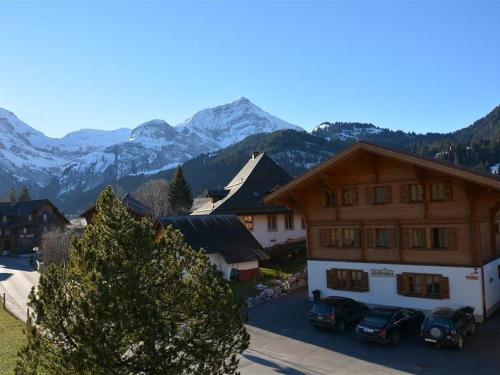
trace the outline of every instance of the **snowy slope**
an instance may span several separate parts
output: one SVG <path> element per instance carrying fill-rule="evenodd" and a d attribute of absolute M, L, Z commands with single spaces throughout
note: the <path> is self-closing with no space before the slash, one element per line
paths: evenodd
<path fill-rule="evenodd" d="M 27 185 L 33 188 L 49 186 L 60 196 L 72 191 L 86 191 L 128 175 L 153 174 L 159 171 L 171 168 L 203 153 L 215 151 L 238 142 L 250 135 L 285 129 L 304 130 L 299 127 L 284 121 L 266 112 L 244 97 L 227 104 L 202 110 L 174 128 L 163 120 L 157 119 L 143 123 L 132 129 L 123 128 L 111 131 L 84 129 L 70 133 L 61 138 L 50 138 L 26 124 L 9 111 L 0 108 L 0 178 L 8 183 L 0 184 L 0 196 L 6 193 L 12 186 Z"/>
<path fill-rule="evenodd" d="M 207 145 L 214 150 L 226 147 L 242 140 L 248 136 L 259 133 L 267 133 L 285 129 L 291 129 L 301 131 L 305 131 L 298 126 L 289 123 L 274 116 L 263 110 L 244 97 L 242 97 L 230 103 L 212 108 L 205 109 L 198 112 L 194 115 L 183 122 L 177 125 L 177 129 L 186 135 L 191 134 L 199 136 Z"/>

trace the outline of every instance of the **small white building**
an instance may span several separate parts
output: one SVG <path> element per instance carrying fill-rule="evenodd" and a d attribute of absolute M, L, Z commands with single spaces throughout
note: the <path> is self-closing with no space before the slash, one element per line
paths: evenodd
<path fill-rule="evenodd" d="M 278 187 L 286 184 L 293 179 L 288 174 L 270 158 L 263 153 L 253 153 L 251 158 L 247 163 L 223 190 L 207 190 L 206 196 L 209 200 L 194 210 L 192 215 L 215 215 L 232 214 L 237 215 L 245 226 L 265 249 L 294 240 L 305 238 L 305 224 L 301 216 L 296 214 L 290 209 L 284 206 L 272 205 L 265 205 L 263 201 L 264 197 Z"/>
<path fill-rule="evenodd" d="M 261 246 L 235 215 L 198 215 L 196 216 L 172 216 L 160 217 L 155 224 L 157 238 L 161 237 L 167 227 L 171 226 L 182 233 L 187 244 L 196 250 L 204 249 L 210 260 L 220 271 L 224 279 L 237 279 L 243 281 L 260 277 L 259 260 L 268 259 Z"/>

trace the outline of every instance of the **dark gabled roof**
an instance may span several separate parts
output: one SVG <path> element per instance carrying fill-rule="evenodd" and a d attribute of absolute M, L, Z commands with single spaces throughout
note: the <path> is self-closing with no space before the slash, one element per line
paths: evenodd
<path fill-rule="evenodd" d="M 152 214 L 152 210 L 141 202 L 131 196 L 128 193 L 123 196 L 122 201 L 123 205 L 130 210 L 141 216 L 151 216 Z"/>
<path fill-rule="evenodd" d="M 123 205 L 132 212 L 141 217 L 145 217 L 152 216 L 152 210 L 147 206 L 127 193 L 123 196 L 121 200 Z M 79 215 L 81 217 L 85 217 L 94 211 L 97 205 L 93 205 Z"/>
<path fill-rule="evenodd" d="M 263 252 L 260 244 L 235 215 L 201 215 L 191 216 L 187 215 L 185 216 L 172 216 L 160 217 L 155 224 L 155 228 L 161 227 L 166 228 L 171 225 L 174 229 L 178 229 L 183 235 L 187 244 L 196 250 L 202 248 L 209 254 L 220 253 L 228 264 L 267 259 L 267 255 Z"/>
<path fill-rule="evenodd" d="M 5 223 L 0 222 L 0 226 L 11 226 L 16 225 L 20 218 L 26 217 L 35 210 L 39 208 L 45 204 L 49 204 L 53 208 L 54 212 L 58 215 L 68 224 L 70 223 L 67 219 L 50 200 L 46 199 L 38 199 L 40 200 L 35 200 L 12 202 L 0 202 L 0 217 L 3 216 L 11 217 L 15 218 Z"/>
<path fill-rule="evenodd" d="M 265 205 L 263 199 L 268 194 L 279 186 L 285 185 L 293 179 L 288 174 L 268 156 L 262 153 L 251 158 L 225 188 L 227 192 L 225 198 L 214 203 L 207 204 L 193 212 L 193 215 L 204 214 L 264 214 L 290 212 L 289 209 L 283 206 L 273 206 Z"/>

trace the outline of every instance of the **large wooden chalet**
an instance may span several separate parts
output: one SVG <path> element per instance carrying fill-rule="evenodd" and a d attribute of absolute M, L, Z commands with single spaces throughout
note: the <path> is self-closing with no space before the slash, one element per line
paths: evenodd
<path fill-rule="evenodd" d="M 46 199 L 35 200 L 16 202 L 0 202 L 0 254 L 13 255 L 25 254 L 33 251 L 34 249 L 39 248 L 42 234 L 55 228 L 62 228 L 69 223 L 62 213 L 60 213 L 56 206 Z"/>
<path fill-rule="evenodd" d="M 500 178 L 448 163 L 366 143 L 360 142 L 271 194 L 265 199 L 267 203 L 286 206 L 303 215 L 307 223 L 309 291 L 320 290 L 323 296 L 334 295 L 347 296 L 370 304 L 398 306 L 428 310 L 442 305 L 454 307 L 473 305 L 479 321 L 488 316 L 500 306 L 500 237 L 498 233 L 497 211 L 500 207 Z"/>

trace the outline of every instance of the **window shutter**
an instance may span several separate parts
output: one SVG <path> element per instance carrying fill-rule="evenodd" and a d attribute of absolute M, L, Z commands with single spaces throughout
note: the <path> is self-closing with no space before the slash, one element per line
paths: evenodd
<path fill-rule="evenodd" d="M 326 271 L 327 281 L 327 287 L 331 289 L 334 289 L 338 287 L 338 283 L 337 272 L 335 269 L 331 269 Z"/>
<path fill-rule="evenodd" d="M 358 229 L 357 228 L 354 232 L 354 236 L 355 248 L 360 248 L 361 246 L 361 231 Z"/>
<path fill-rule="evenodd" d="M 400 187 L 400 203 L 408 203 L 409 201 L 409 185 L 407 184 L 401 184 Z"/>
<path fill-rule="evenodd" d="M 449 281 L 448 277 L 441 276 L 440 281 L 440 298 L 443 299 L 448 299 L 450 298 L 449 287 Z"/>
<path fill-rule="evenodd" d="M 361 275 L 361 289 L 365 291 L 369 291 L 369 281 L 368 272 L 362 272 Z"/>
<path fill-rule="evenodd" d="M 444 197 L 446 201 L 450 201 L 453 200 L 453 196 L 452 185 L 451 181 L 446 181 L 444 184 Z"/>
<path fill-rule="evenodd" d="M 326 247 L 328 243 L 328 233 L 327 229 L 319 229 L 319 242 L 321 247 Z"/>
<path fill-rule="evenodd" d="M 352 204 L 355 205 L 353 206 L 358 205 L 358 189 L 356 188 L 352 188 Z"/>
<path fill-rule="evenodd" d="M 364 194 L 365 196 L 365 204 L 368 205 L 372 205 L 373 203 L 373 198 L 372 193 L 373 195 L 372 187 L 366 187 L 365 190 Z"/>
<path fill-rule="evenodd" d="M 385 188 L 385 203 L 388 204 L 392 203 L 392 186 L 390 185 L 386 185 Z"/>
<path fill-rule="evenodd" d="M 402 228 L 401 231 L 401 245 L 403 249 L 409 249 L 410 247 L 410 242 L 409 235 L 410 233 L 409 228 Z"/>
<path fill-rule="evenodd" d="M 365 229 L 365 233 L 366 247 L 369 248 L 373 248 L 374 246 L 374 230 L 371 228 L 367 228 L 369 229 Z"/>
<path fill-rule="evenodd" d="M 408 285 L 408 276 L 404 274 L 397 274 L 397 293 L 401 295 L 407 295 L 409 294 Z"/>
<path fill-rule="evenodd" d="M 447 228 L 446 233 L 447 231 L 447 248 L 450 250 L 456 250 L 457 248 L 457 232 L 456 228 Z"/>
<path fill-rule="evenodd" d="M 396 246 L 397 242 L 397 234 L 395 229 L 389 229 L 389 238 L 388 247 L 392 249 L 398 247 Z"/>

